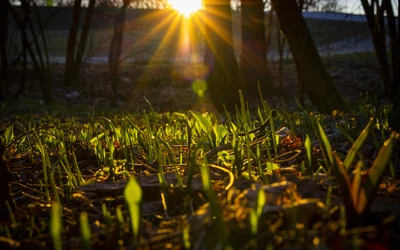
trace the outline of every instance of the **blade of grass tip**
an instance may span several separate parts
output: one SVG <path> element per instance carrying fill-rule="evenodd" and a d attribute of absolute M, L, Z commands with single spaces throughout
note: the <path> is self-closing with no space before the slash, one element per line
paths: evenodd
<path fill-rule="evenodd" d="M 378 154 L 377 157 L 373 163 L 371 168 L 369 170 L 367 179 L 363 189 L 361 191 L 359 200 L 357 210 L 360 213 L 364 212 L 370 205 L 376 193 L 376 190 L 388 166 L 391 159 L 392 154 L 395 141 L 399 138 L 399 134 L 392 133 L 390 137 L 385 141 Z"/>
<path fill-rule="evenodd" d="M 41 154 L 42 164 L 43 177 L 44 183 L 46 185 L 44 185 L 46 197 L 46 202 L 49 203 L 50 203 L 50 193 L 48 187 L 49 182 L 48 173 L 48 167 L 52 166 L 51 165 L 47 166 L 46 153 L 47 153 L 38 134 L 37 134 L 36 130 L 33 130 L 33 132 L 37 140 L 37 145 L 36 145 Z"/>
<path fill-rule="evenodd" d="M 259 177 L 262 181 L 264 178 L 264 173 L 262 167 L 261 159 L 260 144 L 257 144 L 256 147 L 256 155 L 258 170 Z"/>
<path fill-rule="evenodd" d="M 118 140 L 120 140 L 122 136 L 121 131 L 115 127 L 115 126 L 111 120 L 105 117 L 99 117 L 102 119 L 106 121 L 110 124 L 111 128 L 114 132 L 115 136 L 117 139 Z"/>
<path fill-rule="evenodd" d="M 51 208 L 50 227 L 50 233 L 53 241 L 54 249 L 57 250 L 62 250 L 61 232 L 62 228 L 62 220 L 61 207 L 59 203 L 58 202 L 54 202 Z"/>
<path fill-rule="evenodd" d="M 122 211 L 121 205 L 118 205 L 116 208 L 117 225 L 118 231 L 118 238 L 120 239 L 122 238 L 124 233 L 123 230 L 124 223 L 124 219 Z"/>
<path fill-rule="evenodd" d="M 124 193 L 124 198 L 128 206 L 130 216 L 131 220 L 131 225 L 135 243 L 138 243 L 139 237 L 139 233 L 141 221 L 141 213 L 140 211 L 141 207 L 142 194 L 142 190 L 139 184 L 136 180 L 135 178 L 131 178 L 128 182 L 125 188 Z"/>
<path fill-rule="evenodd" d="M 256 210 L 257 218 L 259 219 L 261 217 L 263 210 L 264 206 L 266 203 L 266 198 L 265 193 L 263 188 L 261 188 L 258 190 L 257 197 L 257 205 Z"/>
<path fill-rule="evenodd" d="M 353 161 L 357 153 L 361 148 L 365 142 L 369 134 L 370 129 L 371 127 L 374 123 L 374 119 L 371 118 L 368 124 L 367 125 L 360 134 L 359 136 L 352 146 L 347 155 L 344 161 L 344 165 L 346 169 L 348 169 Z"/>
<path fill-rule="evenodd" d="M 341 128 L 342 127 L 337 127 L 337 128 L 344 137 L 346 137 L 347 141 L 348 139 L 350 143 L 354 144 L 355 142 L 355 140 L 349 135 L 350 134 L 346 132 L 345 129 Z"/>
<path fill-rule="evenodd" d="M 274 115 L 272 110 L 269 105 L 265 102 L 265 106 L 267 109 L 268 116 L 269 118 L 271 134 L 272 144 L 273 142 L 274 151 L 275 155 L 278 155 L 278 150 L 279 136 L 276 135 L 275 124 L 274 119 Z"/>
<path fill-rule="evenodd" d="M 357 164 L 355 171 L 355 174 L 353 178 L 352 185 L 352 190 L 353 196 L 356 200 L 356 206 L 358 206 L 359 198 L 359 194 L 361 185 L 362 177 L 361 173 L 363 165 L 363 162 L 361 161 L 360 160 Z"/>
<path fill-rule="evenodd" d="M 8 127 L 7 127 L 4 133 L 5 145 L 9 145 L 12 141 L 14 138 L 14 131 L 13 127 L 15 126 L 11 125 Z"/>
<path fill-rule="evenodd" d="M 88 218 L 88 214 L 86 212 L 82 212 L 80 215 L 80 228 L 83 246 L 83 248 L 84 250 L 88 250 L 92 249 L 91 242 L 91 232 Z"/>
<path fill-rule="evenodd" d="M 189 112 L 194 116 L 195 119 L 198 123 L 202 131 L 206 134 L 207 134 L 211 131 L 212 127 L 212 123 L 210 119 L 208 119 L 205 115 L 192 111 Z"/>
<path fill-rule="evenodd" d="M 306 137 L 304 145 L 306 150 L 306 164 L 309 177 L 310 176 L 312 175 L 312 170 L 313 172 L 312 165 L 312 143 L 310 138 L 308 134 L 306 134 Z"/>
<path fill-rule="evenodd" d="M 330 152 L 331 152 L 331 145 L 321 124 L 317 121 L 315 117 L 313 117 L 313 123 L 315 127 L 314 129 L 315 129 L 322 151 L 325 161 L 328 167 L 333 165 L 334 160 Z"/>
<path fill-rule="evenodd" d="M 351 185 L 349 177 L 346 170 L 343 165 L 343 163 L 340 159 L 336 152 L 332 152 L 332 156 L 334 160 L 334 162 L 332 166 L 333 170 L 333 172 L 338 182 L 341 191 L 341 195 L 343 200 L 346 211 L 347 218 L 350 219 L 354 218 L 357 215 L 356 210 L 355 203 L 356 201 L 351 190 Z"/>
<path fill-rule="evenodd" d="M 240 106 L 240 111 L 242 120 L 244 124 L 245 125 L 249 125 L 248 122 L 246 108 L 244 97 L 241 90 L 239 90 Z"/>
<path fill-rule="evenodd" d="M 144 98 L 145 100 L 148 104 L 150 108 L 150 114 L 153 121 L 154 123 L 156 120 L 156 114 L 155 116 L 156 112 L 155 114 L 154 109 L 150 101 L 145 97 Z"/>

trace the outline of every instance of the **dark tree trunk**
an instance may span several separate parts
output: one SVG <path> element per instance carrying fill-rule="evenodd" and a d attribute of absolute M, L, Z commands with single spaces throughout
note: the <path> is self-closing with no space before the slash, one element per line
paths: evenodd
<path fill-rule="evenodd" d="M 384 25 L 384 8 L 380 5 L 378 0 L 372 0 L 371 4 L 366 0 L 361 0 L 362 5 L 365 12 L 366 17 L 371 34 L 374 47 L 380 68 L 381 74 L 383 81 L 385 93 L 389 98 L 389 87 L 391 84 L 391 79 L 388 61 L 386 49 L 386 37 Z"/>
<path fill-rule="evenodd" d="M 267 45 L 265 33 L 265 23 L 264 4 L 263 0 L 241 0 L 241 25 L 242 43 L 240 63 L 243 85 L 243 91 L 246 97 L 251 98 L 258 96 L 258 84 L 260 84 L 260 89 L 264 95 L 271 95 L 271 82 L 266 54 L 267 54 Z"/>
<path fill-rule="evenodd" d="M 28 44 L 25 43 L 28 41 L 23 40 L 22 43 L 22 69 L 21 80 L 21 84 L 16 93 L 15 96 L 17 99 L 21 95 L 26 84 L 27 65 L 27 50 Z M 21 28 L 22 28 L 25 32 L 28 21 L 28 17 L 25 13 L 23 17 L 22 24 Z M 25 10 L 23 11 L 26 12 Z"/>
<path fill-rule="evenodd" d="M 0 1 L 0 47 L 1 63 L 2 67 L 1 72 L 2 72 L 2 76 L 0 80 L 0 102 L 2 102 L 5 98 L 7 92 L 8 84 L 8 77 L 9 73 L 8 64 L 7 47 L 8 33 L 8 11 L 9 11 L 7 2 L 9 1 L 7 0 L 4 0 Z"/>
<path fill-rule="evenodd" d="M 75 48 L 77 40 L 78 29 L 80 21 L 81 11 L 81 0 L 75 0 L 73 10 L 73 17 L 69 32 L 67 43 L 66 61 L 65 66 L 65 83 L 68 87 L 74 84 L 73 81 L 75 78 L 74 74 L 75 74 L 74 70 Z"/>
<path fill-rule="evenodd" d="M 90 0 L 89 3 L 88 7 L 86 11 L 85 19 L 83 25 L 81 34 L 78 47 L 74 65 L 74 71 L 73 78 L 74 76 L 73 82 L 76 83 L 78 82 L 78 78 L 80 71 L 86 47 L 88 36 L 90 29 L 92 18 L 94 12 L 94 8 L 96 1 L 97 0 Z"/>
<path fill-rule="evenodd" d="M 122 51 L 123 35 L 125 27 L 126 17 L 126 9 L 129 4 L 130 0 L 124 0 L 124 4 L 118 12 L 115 20 L 113 37 L 112 38 L 109 53 L 109 68 L 111 77 L 112 91 L 113 93 L 112 104 L 116 106 L 117 100 L 117 93 L 119 82 L 118 75 L 120 67 L 120 58 Z"/>
<path fill-rule="evenodd" d="M 73 18 L 69 33 L 67 45 L 67 49 L 65 69 L 65 84 L 68 86 L 78 86 L 78 79 L 82 64 L 84 54 L 89 33 L 96 0 L 89 0 L 89 4 L 86 10 L 85 18 L 83 24 L 82 29 L 78 37 L 78 30 L 80 22 L 82 8 L 81 6 L 82 0 L 75 0 L 73 10 Z"/>
<path fill-rule="evenodd" d="M 297 71 L 300 77 L 303 86 L 311 101 L 316 107 L 318 111 L 325 113 L 330 112 L 335 109 L 341 109 L 345 107 L 345 105 L 340 94 L 335 87 L 330 76 L 326 70 L 316 48 L 315 44 L 312 38 L 305 21 L 295 0 L 272 0 L 276 13 L 279 19 L 279 23 L 282 30 L 286 37 L 296 65 Z"/>
<path fill-rule="evenodd" d="M 389 86 L 389 98 L 392 103 L 397 103 L 400 101 L 399 97 L 400 93 L 400 83 L 399 79 L 400 63 L 399 64 L 400 56 L 400 38 L 398 33 L 400 25 L 400 23 L 396 25 L 396 19 L 394 13 L 392 4 L 390 0 L 384 0 L 383 5 L 386 10 L 387 15 L 388 27 L 389 34 L 390 40 L 392 71 L 392 80 Z"/>
<path fill-rule="evenodd" d="M 229 0 L 204 0 L 206 17 L 207 19 L 205 28 L 206 38 L 206 48 L 204 62 L 208 66 L 210 71 L 207 78 L 208 90 L 210 97 L 216 108 L 223 112 L 224 109 L 224 105 L 227 110 L 234 110 L 236 105 L 239 105 L 239 96 L 238 92 L 240 88 L 240 82 L 238 66 L 233 48 L 232 23 L 232 13 Z"/>

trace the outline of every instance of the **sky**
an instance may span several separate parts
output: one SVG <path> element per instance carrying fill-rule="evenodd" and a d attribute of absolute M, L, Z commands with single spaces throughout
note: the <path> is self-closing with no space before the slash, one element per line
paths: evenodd
<path fill-rule="evenodd" d="M 346 12 L 356 14 L 362 14 L 363 12 L 362 6 L 361 5 L 361 1 L 359 0 L 339 0 L 342 4 L 346 6 L 344 12 Z"/>

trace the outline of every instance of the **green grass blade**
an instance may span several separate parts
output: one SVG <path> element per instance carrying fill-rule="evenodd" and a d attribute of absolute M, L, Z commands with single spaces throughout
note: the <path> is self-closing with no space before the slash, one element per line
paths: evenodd
<path fill-rule="evenodd" d="M 347 155 L 344 161 L 344 165 L 346 169 L 348 169 L 353 161 L 357 153 L 361 148 L 363 145 L 369 134 L 370 129 L 373 124 L 374 124 L 374 120 L 372 119 L 371 118 L 369 122 L 367 125 L 360 134 L 359 136 L 352 146 Z"/>
<path fill-rule="evenodd" d="M 83 245 L 83 249 L 86 250 L 88 250 L 92 249 L 90 238 L 91 238 L 91 232 L 88 218 L 88 214 L 86 212 L 82 212 L 80 215 L 80 228 Z"/>
<path fill-rule="evenodd" d="M 358 212 L 361 213 L 368 209 L 376 193 L 376 190 L 381 180 L 389 165 L 389 161 L 391 160 L 392 153 L 395 141 L 399 138 L 399 134 L 393 133 L 384 143 L 379 152 L 377 157 L 373 163 L 371 168 L 369 170 L 368 176 L 364 187 L 361 191 L 357 209 Z"/>
<path fill-rule="evenodd" d="M 311 176 L 312 172 L 312 143 L 310 138 L 308 134 L 307 133 L 306 138 L 304 144 L 306 151 L 306 166 L 308 174 L 309 175 Z"/>
<path fill-rule="evenodd" d="M 333 172 L 338 182 L 341 192 L 342 197 L 346 211 L 347 218 L 350 219 L 355 217 L 356 215 L 355 202 L 356 202 L 355 197 L 353 197 L 350 180 L 346 170 L 343 164 L 343 163 L 339 157 L 336 152 L 332 152 L 333 163 L 332 168 L 333 168 Z"/>
<path fill-rule="evenodd" d="M 7 127 L 4 133 L 5 145 L 7 145 L 7 146 L 11 143 L 14 138 L 14 131 L 13 127 L 15 126 L 12 125 L 8 127 Z"/>
<path fill-rule="evenodd" d="M 58 202 L 54 202 L 51 209 L 50 228 L 50 233 L 53 241 L 54 247 L 55 250 L 61 250 L 62 248 L 61 234 L 62 228 L 62 220 L 61 207 L 59 203 Z"/>
<path fill-rule="evenodd" d="M 312 116 L 314 129 L 317 135 L 320 146 L 322 150 L 322 153 L 324 157 L 325 162 L 327 165 L 328 166 L 332 166 L 334 162 L 332 154 L 330 153 L 331 151 L 331 145 L 321 124 L 317 121 L 315 117 L 313 117 Z"/>
<path fill-rule="evenodd" d="M 361 172 L 363 166 L 363 162 L 361 161 L 360 160 L 357 164 L 355 172 L 355 175 L 353 179 L 352 185 L 352 189 L 353 197 L 355 197 L 357 200 L 357 205 L 358 207 L 358 202 L 359 194 L 361 186 L 362 177 Z"/>
<path fill-rule="evenodd" d="M 131 225 L 135 242 L 138 243 L 137 242 L 139 238 L 139 232 L 141 221 L 141 214 L 140 212 L 142 196 L 142 190 L 139 184 L 136 180 L 135 178 L 131 178 L 128 182 L 125 188 L 124 193 L 124 198 L 128 206 L 130 216 L 131 220 Z"/>
<path fill-rule="evenodd" d="M 189 112 L 194 116 L 195 119 L 198 123 L 202 131 L 206 133 L 206 134 L 211 131 L 212 127 L 212 123 L 208 116 L 204 115 L 206 114 L 202 114 L 192 111 Z"/>

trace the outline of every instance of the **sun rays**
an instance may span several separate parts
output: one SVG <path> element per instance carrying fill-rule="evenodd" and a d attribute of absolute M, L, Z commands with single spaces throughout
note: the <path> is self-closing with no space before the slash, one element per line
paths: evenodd
<path fill-rule="evenodd" d="M 230 18 L 212 7 L 208 8 L 209 14 L 206 16 L 201 0 L 169 0 L 169 8 L 165 10 L 150 12 L 140 17 L 136 22 L 146 25 L 149 28 L 139 40 L 134 43 L 145 44 L 151 42 L 151 49 L 148 50 L 150 57 L 143 72 L 143 81 L 139 80 L 140 85 L 144 88 L 150 87 L 145 79 L 147 75 L 154 74 L 153 69 L 161 64 L 166 63 L 171 66 L 169 80 L 163 82 L 174 87 L 174 85 L 189 84 L 193 91 L 197 96 L 202 97 L 207 89 L 206 79 L 212 67 L 203 62 L 205 43 L 209 43 L 209 35 L 217 36 L 227 44 L 233 46 L 232 37 L 219 22 L 222 19 L 226 19 Z M 206 26 L 212 30 L 207 36 L 206 32 Z M 212 52 L 217 53 L 210 43 Z"/>
<path fill-rule="evenodd" d="M 171 3 L 171 8 L 176 10 L 183 15 L 188 18 L 189 17 L 194 13 L 201 9 L 202 9 L 202 1 L 200 0 L 169 0 L 170 5 Z"/>

